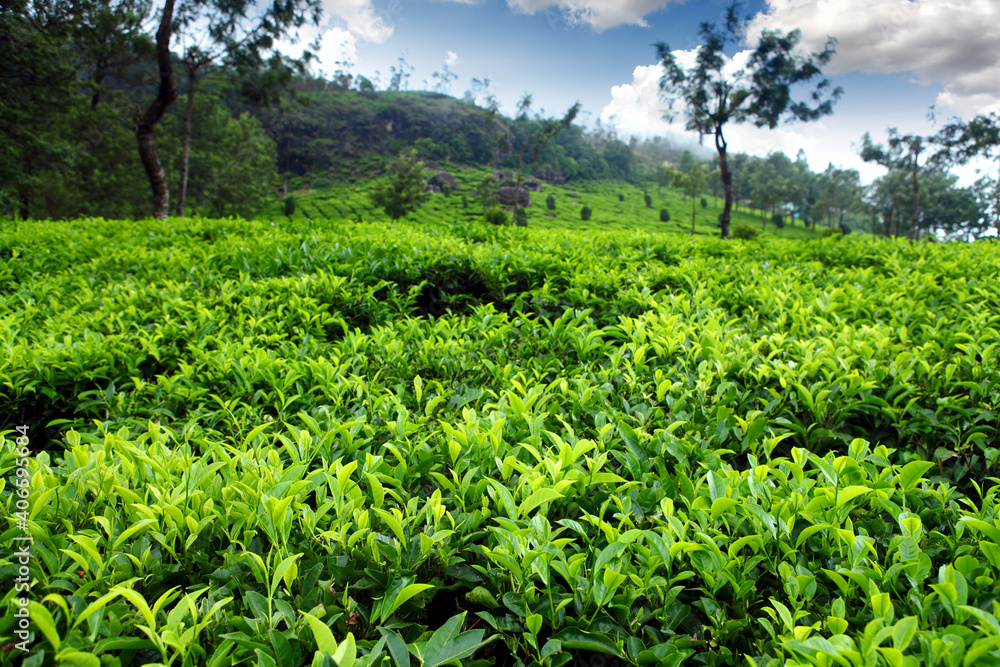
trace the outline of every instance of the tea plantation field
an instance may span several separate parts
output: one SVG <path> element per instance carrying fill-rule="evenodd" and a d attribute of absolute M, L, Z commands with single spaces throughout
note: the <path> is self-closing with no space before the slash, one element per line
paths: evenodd
<path fill-rule="evenodd" d="M 293 219 L 272 222 L 225 220 L 23 222 L 0 229 L 0 485 L 3 600 L 0 659 L 4 665 L 336 665 L 344 667 L 691 665 L 945 666 L 1000 665 L 1000 257 L 998 245 L 916 244 L 864 239 L 731 241 L 675 235 L 436 224 L 365 224 Z"/>
<path fill-rule="evenodd" d="M 574 233 L 642 230 L 651 233 L 692 233 L 692 202 L 695 216 L 694 235 L 715 237 L 719 234 L 718 217 L 722 209 L 722 199 L 706 193 L 694 202 L 673 187 L 660 188 L 650 183 L 643 187 L 628 182 L 606 179 L 559 185 L 542 182 L 540 191 L 529 193 L 531 203 L 526 209 L 529 227 Z M 372 202 L 371 195 L 378 180 L 372 179 L 350 183 L 331 183 L 320 180 L 292 179 L 294 210 L 287 214 L 284 203 L 273 203 L 259 217 L 282 222 L 290 221 L 320 223 L 327 220 L 389 222 L 386 213 Z M 455 188 L 446 193 L 433 194 L 429 201 L 407 216 L 407 220 L 434 226 L 441 220 L 480 221 L 484 210 L 475 190 L 483 179 L 493 174 L 491 170 L 446 164 L 447 171 L 455 178 Z M 761 219 L 761 213 L 738 206 L 732 213 L 732 226 L 745 225 L 752 229 L 783 238 L 818 238 L 822 231 L 807 228 L 802 221 L 790 218 L 780 227 L 770 221 L 770 214 Z M 591 209 L 591 218 L 584 220 L 582 214 L 583 207 Z M 661 208 L 667 212 L 670 221 L 660 221 Z M 648 207 L 644 201 L 647 194 L 651 200 Z M 424 173 L 429 176 L 438 169 L 431 169 Z M 552 209 L 546 202 L 552 196 Z"/>

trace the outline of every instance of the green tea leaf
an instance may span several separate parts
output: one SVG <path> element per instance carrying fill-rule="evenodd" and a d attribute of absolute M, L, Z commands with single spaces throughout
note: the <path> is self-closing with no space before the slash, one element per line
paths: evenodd
<path fill-rule="evenodd" d="M 589 632 L 573 628 L 565 628 L 551 637 L 560 642 L 563 648 L 586 650 L 598 652 L 616 656 L 620 658 L 623 657 L 612 640 L 602 633 Z"/>
<path fill-rule="evenodd" d="M 55 651 L 58 651 L 61 643 L 54 619 L 48 609 L 39 603 L 29 599 L 28 606 L 29 613 L 33 623 L 40 629 Z"/>
<path fill-rule="evenodd" d="M 337 643 L 329 627 L 318 618 L 306 612 L 300 611 L 299 613 L 305 617 L 308 623 L 318 647 L 319 651 L 332 655 L 337 649 Z"/>
<path fill-rule="evenodd" d="M 532 510 L 545 503 L 562 498 L 563 494 L 556 491 L 550 488 L 541 488 L 530 495 L 520 506 L 518 510 L 518 515 L 523 517 L 528 515 Z"/>
<path fill-rule="evenodd" d="M 386 640 L 391 655 L 396 667 L 410 667 L 411 661 L 406 644 L 400 636 L 394 631 L 385 629 L 384 627 L 379 627 L 379 631 Z"/>

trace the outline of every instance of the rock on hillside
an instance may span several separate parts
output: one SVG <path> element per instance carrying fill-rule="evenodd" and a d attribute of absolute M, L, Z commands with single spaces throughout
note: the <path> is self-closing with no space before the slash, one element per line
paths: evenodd
<path fill-rule="evenodd" d="M 530 194 L 524 189 L 518 190 L 513 187 L 502 187 L 498 189 L 497 193 L 500 204 L 504 206 L 513 206 L 516 202 L 518 207 L 526 207 L 530 206 Z"/>

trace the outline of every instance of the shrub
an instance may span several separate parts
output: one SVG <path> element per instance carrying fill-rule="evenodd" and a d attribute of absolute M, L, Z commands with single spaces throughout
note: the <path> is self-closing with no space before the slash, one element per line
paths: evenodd
<path fill-rule="evenodd" d="M 311 189 L 316 190 L 326 190 L 332 187 L 333 184 L 328 179 L 320 177 L 313 180 L 311 184 Z"/>
<path fill-rule="evenodd" d="M 590 219 L 592 211 L 590 207 L 585 205 L 581 210 L 581 220 L 586 221 Z"/>
<path fill-rule="evenodd" d="M 484 214 L 484 220 L 489 223 L 495 225 L 506 225 L 508 222 L 507 212 L 499 206 L 492 206 L 487 208 Z"/>
<path fill-rule="evenodd" d="M 426 191 L 427 183 L 423 173 L 423 164 L 417 159 L 416 152 L 412 150 L 408 153 L 401 153 L 398 159 L 393 163 L 388 180 L 378 183 L 372 195 L 373 203 L 383 208 L 393 221 L 397 220 L 415 210 L 430 198 L 430 194 Z"/>
<path fill-rule="evenodd" d="M 827 227 L 822 230 L 821 234 L 821 238 L 838 237 L 843 235 L 842 229 L 835 227 Z"/>
<path fill-rule="evenodd" d="M 546 205 L 549 210 L 556 210 L 556 201 L 554 195 L 550 193 L 546 198 Z"/>
<path fill-rule="evenodd" d="M 701 205 L 703 209 L 707 208 L 708 206 L 708 202 L 706 198 L 702 197 L 700 200 Z"/>
<path fill-rule="evenodd" d="M 659 218 L 661 222 L 670 222 L 670 215 L 667 209 L 664 208 L 660 210 Z"/>
<path fill-rule="evenodd" d="M 495 179 L 491 176 L 487 176 L 481 181 L 477 187 L 477 198 L 485 210 L 497 205 L 499 202 L 498 189 L 498 185 Z"/>
<path fill-rule="evenodd" d="M 528 222 L 528 217 L 526 208 L 517 208 L 515 216 L 515 224 L 522 227 L 527 226 Z"/>
<path fill-rule="evenodd" d="M 784 222 L 783 215 L 779 213 L 772 214 L 772 222 L 776 227 L 780 229 L 784 227 Z"/>
<path fill-rule="evenodd" d="M 446 196 L 449 196 L 452 192 L 452 187 L 447 184 L 443 184 L 439 187 L 441 187 L 441 193 Z"/>
<path fill-rule="evenodd" d="M 619 193 L 618 196 L 619 201 L 622 202 L 625 200 L 624 194 Z"/>
<path fill-rule="evenodd" d="M 756 238 L 760 232 L 755 228 L 741 223 L 732 227 L 731 232 L 732 238 L 748 240 Z"/>
<path fill-rule="evenodd" d="M 296 205 L 296 201 L 294 196 L 290 195 L 285 198 L 284 203 L 284 212 L 286 216 L 291 216 L 295 211 Z"/>
<path fill-rule="evenodd" d="M 468 208 L 468 197 L 464 194 L 462 194 L 461 200 L 461 204 L 463 209 Z"/>
<path fill-rule="evenodd" d="M 650 195 L 646 194 L 644 196 L 645 204 L 647 208 L 652 208 L 652 199 Z"/>

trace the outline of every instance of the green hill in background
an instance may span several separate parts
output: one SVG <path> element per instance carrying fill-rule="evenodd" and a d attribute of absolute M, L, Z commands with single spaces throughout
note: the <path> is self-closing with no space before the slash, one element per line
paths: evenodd
<path fill-rule="evenodd" d="M 363 179 L 402 151 L 413 148 L 422 159 L 471 166 L 516 169 L 521 158 L 526 170 L 552 183 L 588 179 L 611 178 L 635 179 L 650 160 L 637 158 L 629 146 L 610 134 L 587 132 L 580 126 L 569 126 L 542 149 L 518 151 L 541 126 L 542 117 L 524 115 L 512 120 L 465 101 L 439 93 L 420 91 L 394 91 L 366 92 L 323 89 L 300 91 L 300 104 L 280 114 L 258 113 L 263 126 L 278 147 L 277 171 L 294 177 L 327 178 L 335 180 Z M 682 150 L 666 148 L 664 154 L 680 156 Z"/>

